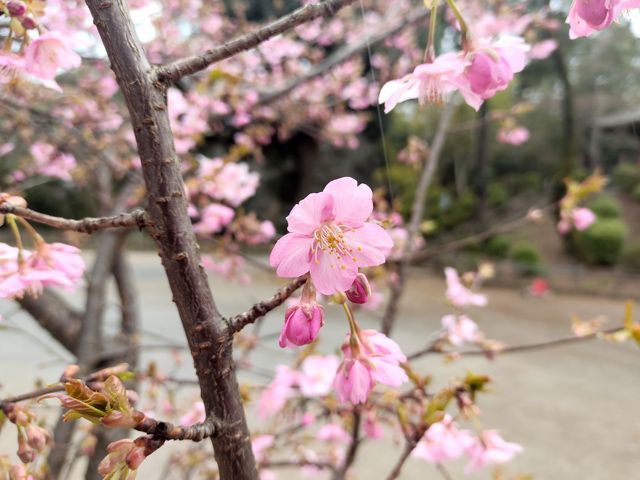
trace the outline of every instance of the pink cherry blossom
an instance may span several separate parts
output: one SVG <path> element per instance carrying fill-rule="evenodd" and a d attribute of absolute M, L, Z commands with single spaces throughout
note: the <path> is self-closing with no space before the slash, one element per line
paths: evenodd
<path fill-rule="evenodd" d="M 189 411 L 180 417 L 179 422 L 181 426 L 190 426 L 205 421 L 206 415 L 204 404 L 201 400 L 194 403 Z"/>
<path fill-rule="evenodd" d="M 335 373 L 339 364 L 338 357 L 331 355 L 326 356 L 312 355 L 305 358 L 301 366 L 301 370 L 298 378 L 300 390 L 303 396 L 308 397 L 318 397 L 327 395 L 331 392 Z"/>
<path fill-rule="evenodd" d="M 194 231 L 199 234 L 208 235 L 219 232 L 232 221 L 235 215 L 235 211 L 232 209 L 222 204 L 212 203 L 203 209 L 200 221 L 194 225 Z"/>
<path fill-rule="evenodd" d="M 378 422 L 376 414 L 374 411 L 368 411 L 365 417 L 363 426 L 363 430 L 369 439 L 379 439 L 383 437 L 384 432 L 380 422 Z"/>
<path fill-rule="evenodd" d="M 445 273 L 447 284 L 447 288 L 446 295 L 448 300 L 456 307 L 463 307 L 471 305 L 480 306 L 485 306 L 487 303 L 487 299 L 484 295 L 474 293 L 469 289 L 463 285 L 457 271 L 451 267 L 445 268 Z"/>
<path fill-rule="evenodd" d="M 640 8 L 640 0 L 574 0 L 571 5 L 566 22 L 570 25 L 569 37 L 573 39 L 590 35 L 596 31 L 602 30 L 610 26 L 617 16 L 622 12 L 629 9 Z"/>
<path fill-rule="evenodd" d="M 259 177 L 258 173 L 250 171 L 248 164 L 242 162 L 236 163 L 226 163 L 220 158 L 209 159 L 205 157 L 200 157 L 200 167 L 198 172 L 198 176 L 201 180 L 200 190 L 208 195 L 217 200 L 224 201 L 233 207 L 237 207 L 250 197 L 254 195 L 259 182 Z"/>
<path fill-rule="evenodd" d="M 450 460 L 460 458 L 473 444 L 475 439 L 468 431 L 459 429 L 457 425 L 449 414 L 445 414 L 445 417 L 439 422 L 434 423 L 430 426 L 413 451 L 412 456 L 422 459 L 435 464 L 440 464 Z"/>
<path fill-rule="evenodd" d="M 372 190 L 365 184 L 358 185 L 356 179 L 344 177 L 329 183 L 321 193 L 310 194 L 293 208 L 287 219 L 289 232 L 278 241 L 271 252 L 270 261 L 271 265 L 277 268 L 277 275 L 284 277 L 297 277 L 308 272 L 319 293 L 329 295 L 349 289 L 356 277 L 358 269 L 383 264 L 392 247 L 392 240 L 384 229 L 378 225 L 367 221 L 373 211 Z"/>
<path fill-rule="evenodd" d="M 547 39 L 532 45 L 528 55 L 530 59 L 541 60 L 548 58 L 558 47 L 558 42 L 553 39 Z"/>
<path fill-rule="evenodd" d="M 524 127 L 514 127 L 512 128 L 501 128 L 498 132 L 496 137 L 497 141 L 504 144 L 508 144 L 517 146 L 522 144 L 529 140 L 530 136 L 529 130 Z"/>
<path fill-rule="evenodd" d="M 319 440 L 334 443 L 339 443 L 346 444 L 351 441 L 351 436 L 341 425 L 335 424 L 326 424 L 321 427 L 316 435 Z"/>
<path fill-rule="evenodd" d="M 572 211 L 571 217 L 576 230 L 581 231 L 585 230 L 591 226 L 596 220 L 596 216 L 594 212 L 587 208 L 577 208 Z"/>
<path fill-rule="evenodd" d="M 260 463 L 267 459 L 267 450 L 273 445 L 275 441 L 275 437 L 271 435 L 260 435 L 253 438 L 251 442 L 252 444 L 252 449 L 257 462 Z"/>
<path fill-rule="evenodd" d="M 293 388 L 298 383 L 299 373 L 284 365 L 278 365 L 276 368 L 276 375 L 274 379 L 263 392 L 258 401 L 257 409 L 259 418 L 264 420 L 279 412 L 284 406 L 286 402 L 294 393 Z"/>
<path fill-rule="evenodd" d="M 79 67 L 81 63 L 81 57 L 73 51 L 70 46 L 68 37 L 63 36 L 60 32 L 52 31 L 42 34 L 31 42 L 25 50 L 24 56 L 28 72 L 44 80 L 53 80 L 56 76 L 59 69 L 67 69 Z"/>
<path fill-rule="evenodd" d="M 521 37 L 503 36 L 498 41 L 490 43 L 481 43 L 479 47 L 471 51 L 468 55 L 470 63 L 465 72 L 471 91 L 482 99 L 492 98 L 498 91 L 505 90 L 514 77 L 514 74 L 523 70 L 527 60 L 526 53 L 529 47 Z"/>
<path fill-rule="evenodd" d="M 472 343 L 478 340 L 478 325 L 466 315 L 446 315 L 441 319 L 442 326 L 445 330 L 445 334 L 448 341 L 455 346 L 459 346 L 467 342 Z"/>
<path fill-rule="evenodd" d="M 509 462 L 517 454 L 523 451 L 522 447 L 515 443 L 506 442 L 496 430 L 488 430 L 483 432 L 479 437 L 475 438 L 467 450 L 470 460 L 469 464 L 465 468 L 465 473 L 473 472 L 488 466 L 503 464 Z"/>
<path fill-rule="evenodd" d="M 355 404 L 360 403 L 365 403 L 370 392 L 378 382 L 393 387 L 398 387 L 409 379 L 400 364 L 406 362 L 406 357 L 395 342 L 383 334 L 374 330 L 359 331 L 353 339 L 349 334 L 342 348 L 345 357 L 336 374 L 334 385 L 338 398 L 341 402 L 350 401 Z"/>
<path fill-rule="evenodd" d="M 459 53 L 447 53 L 437 57 L 433 62 L 418 65 L 413 72 L 400 79 L 390 81 L 383 85 L 379 95 L 379 103 L 385 103 L 385 113 L 390 112 L 397 104 L 410 99 L 418 99 L 420 104 L 431 103 L 443 103 L 447 95 L 455 91 L 460 91 L 468 104 L 478 111 L 483 100 L 470 89 L 468 81 L 463 75 L 465 68 L 469 65 L 469 61 L 464 59 Z"/>

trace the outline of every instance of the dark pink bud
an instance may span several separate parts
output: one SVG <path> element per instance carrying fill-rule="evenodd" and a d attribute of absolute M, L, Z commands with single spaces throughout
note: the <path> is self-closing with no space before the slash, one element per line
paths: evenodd
<path fill-rule="evenodd" d="M 29 446 L 27 442 L 23 440 L 24 441 L 19 441 L 19 447 L 17 451 L 18 456 L 23 463 L 31 463 L 35 457 L 35 453 L 34 449 Z"/>
<path fill-rule="evenodd" d="M 129 453 L 126 457 L 126 464 L 130 469 L 135 470 L 139 467 L 146 457 L 145 451 L 144 447 L 134 447 Z"/>
<path fill-rule="evenodd" d="M 31 425 L 26 428 L 27 441 L 30 446 L 37 451 L 42 451 L 48 442 L 50 435 L 48 431 L 41 427 L 35 425 Z"/>
<path fill-rule="evenodd" d="M 19 0 L 10 0 L 6 5 L 8 11 L 11 16 L 17 17 L 21 17 L 27 12 L 27 7 L 25 3 Z"/>
<path fill-rule="evenodd" d="M 367 302 L 371 295 L 371 288 L 367 278 L 364 274 L 358 273 L 351 287 L 345 292 L 348 299 L 352 302 L 358 304 L 363 304 Z"/>
<path fill-rule="evenodd" d="M 306 305 L 298 305 L 290 307 L 286 312 L 284 325 L 279 338 L 279 344 L 282 348 L 296 346 L 300 346 L 308 344 L 314 341 L 320 329 L 324 322 L 324 310 L 322 306 L 315 304 L 308 304 Z"/>
<path fill-rule="evenodd" d="M 29 16 L 25 16 L 21 19 L 21 23 L 24 28 L 28 30 L 29 29 L 33 29 L 37 28 L 37 24 L 36 20 Z"/>

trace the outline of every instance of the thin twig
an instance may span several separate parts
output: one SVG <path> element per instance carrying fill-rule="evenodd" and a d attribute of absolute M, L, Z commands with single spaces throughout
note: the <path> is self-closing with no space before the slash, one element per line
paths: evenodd
<path fill-rule="evenodd" d="M 228 320 L 229 329 L 231 333 L 235 333 L 241 330 L 246 326 L 254 322 L 259 318 L 265 315 L 272 310 L 276 308 L 286 301 L 292 294 L 306 282 L 306 276 L 302 276 L 292 282 L 288 285 L 280 289 L 277 293 L 267 300 L 259 302 L 254 305 L 246 312 L 235 316 Z"/>
<path fill-rule="evenodd" d="M 147 220 L 146 213 L 142 210 L 136 210 L 132 212 L 111 216 L 93 218 L 89 217 L 78 220 L 52 216 L 45 214 L 26 208 L 13 205 L 7 202 L 0 203 L 0 214 L 13 214 L 22 218 L 63 230 L 69 230 L 84 233 L 92 233 L 100 230 L 112 228 L 124 228 L 137 227 L 141 229 L 147 224 Z"/>
<path fill-rule="evenodd" d="M 603 330 L 586 335 L 580 336 L 569 336 L 545 341 L 519 345 L 507 346 L 500 348 L 490 348 L 455 351 L 443 351 L 432 344 L 407 356 L 407 360 L 413 360 L 429 354 L 453 354 L 461 356 L 476 356 L 480 355 L 493 356 L 500 354 L 511 353 L 520 353 L 539 350 L 592 340 L 600 337 L 603 335 L 608 335 L 623 331 L 626 327 L 620 326 Z"/>
<path fill-rule="evenodd" d="M 188 426 L 180 426 L 172 424 L 168 422 L 160 421 L 146 416 L 141 423 L 134 427 L 135 430 L 149 434 L 157 438 L 168 440 L 189 440 L 197 442 L 216 435 L 222 427 L 222 422 L 218 419 L 213 417 L 209 417 L 203 422 Z"/>
<path fill-rule="evenodd" d="M 156 78 L 161 82 L 167 84 L 173 83 L 183 77 L 200 71 L 215 63 L 257 46 L 275 36 L 293 29 L 298 26 L 311 21 L 317 18 L 333 16 L 339 9 L 354 2 L 356 0 L 326 0 L 322 2 L 308 4 L 281 18 L 260 28 L 214 48 L 208 50 L 201 54 L 190 56 L 160 67 L 156 71 Z"/>

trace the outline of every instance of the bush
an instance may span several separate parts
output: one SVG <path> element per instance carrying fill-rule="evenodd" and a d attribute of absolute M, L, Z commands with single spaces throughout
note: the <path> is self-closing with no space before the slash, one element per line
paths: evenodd
<path fill-rule="evenodd" d="M 617 186 L 626 193 L 632 193 L 640 184 L 640 164 L 628 163 L 622 163 L 615 167 L 612 176 L 613 184 Z"/>
<path fill-rule="evenodd" d="M 620 262 L 624 268 L 633 271 L 640 272 L 640 241 L 635 241 L 629 245 L 625 248 L 621 258 Z"/>
<path fill-rule="evenodd" d="M 508 201 L 510 196 L 508 190 L 502 183 L 498 182 L 493 182 L 488 185 L 487 190 L 488 202 L 490 206 L 499 207 L 505 205 Z"/>
<path fill-rule="evenodd" d="M 536 246 L 527 242 L 521 242 L 513 246 L 510 255 L 511 258 L 521 273 L 526 276 L 533 276 L 540 275 L 543 271 L 542 261 L 538 250 Z"/>
<path fill-rule="evenodd" d="M 511 246 L 511 241 L 508 236 L 502 235 L 496 235 L 487 241 L 484 249 L 486 254 L 494 258 L 503 259 L 507 257 Z"/>
<path fill-rule="evenodd" d="M 574 232 L 577 253 L 582 259 L 591 264 L 596 265 L 615 265 L 620 258 L 624 245 L 625 238 L 627 234 L 627 229 L 624 223 L 619 219 L 603 218 L 599 218 L 593 225 L 586 230 L 581 232 Z"/>
<path fill-rule="evenodd" d="M 589 202 L 587 206 L 589 208 L 595 213 L 598 218 L 606 219 L 605 218 L 611 219 L 620 218 L 621 214 L 621 204 L 614 198 L 607 195 L 599 195 Z"/>
<path fill-rule="evenodd" d="M 640 202 L 640 182 L 633 190 L 631 193 L 632 198 L 636 201 L 639 202 Z"/>

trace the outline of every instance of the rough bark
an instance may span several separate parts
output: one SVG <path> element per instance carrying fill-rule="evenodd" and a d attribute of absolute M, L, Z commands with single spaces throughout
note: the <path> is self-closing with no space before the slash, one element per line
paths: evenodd
<path fill-rule="evenodd" d="M 221 479 L 257 479 L 258 477 L 231 356 L 231 338 L 226 325 L 214 302 L 200 258 L 189 218 L 179 163 L 175 150 L 169 121 L 164 87 L 153 80 L 153 67 L 149 64 L 133 26 L 127 6 L 123 0 L 108 1 L 88 0 L 88 5 L 108 54 L 115 74 L 128 106 L 139 152 L 147 191 L 148 213 L 151 223 L 148 230 L 156 243 L 191 350 L 204 404 L 208 415 L 220 418 L 227 426 L 212 441 Z"/>

